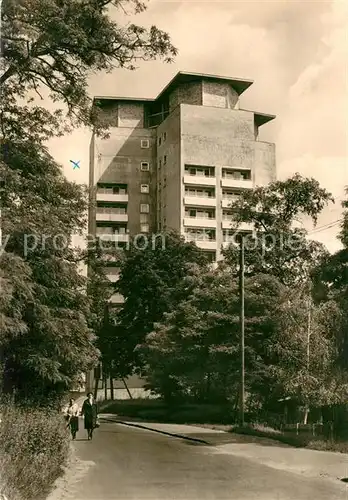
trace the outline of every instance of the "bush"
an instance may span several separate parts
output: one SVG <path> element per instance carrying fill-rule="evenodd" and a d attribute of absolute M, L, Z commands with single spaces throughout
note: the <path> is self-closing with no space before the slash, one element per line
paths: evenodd
<path fill-rule="evenodd" d="M 56 479 L 63 473 L 63 469 L 66 464 L 69 452 L 69 436 L 63 416 L 55 410 L 43 409 L 22 408 L 13 404 L 8 403 L 1 406 L 0 441 L 0 468 L 1 472 L 0 495 L 4 494 L 11 500 L 38 500 L 45 499 L 51 490 Z"/>

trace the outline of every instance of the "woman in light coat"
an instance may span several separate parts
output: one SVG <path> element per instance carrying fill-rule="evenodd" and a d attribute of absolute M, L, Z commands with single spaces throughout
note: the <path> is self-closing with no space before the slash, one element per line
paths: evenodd
<path fill-rule="evenodd" d="M 66 412 L 67 425 L 70 429 L 73 441 L 74 440 L 75 440 L 77 432 L 78 432 L 79 428 L 79 417 L 78 419 L 79 411 L 79 407 L 77 403 L 75 403 L 74 399 L 70 399 L 69 405 Z"/>

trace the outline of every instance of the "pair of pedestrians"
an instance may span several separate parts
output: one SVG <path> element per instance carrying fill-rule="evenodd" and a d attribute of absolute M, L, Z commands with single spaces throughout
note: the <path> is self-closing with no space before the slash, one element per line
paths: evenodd
<path fill-rule="evenodd" d="M 70 399 L 69 405 L 66 411 L 67 428 L 69 426 L 73 441 L 76 439 L 76 435 L 79 429 L 79 415 L 84 416 L 84 428 L 87 430 L 88 440 L 92 440 L 93 432 L 95 428 L 99 427 L 97 407 L 92 393 L 88 393 L 87 398 L 84 402 L 80 413 L 78 403 L 75 403 L 74 399 Z"/>

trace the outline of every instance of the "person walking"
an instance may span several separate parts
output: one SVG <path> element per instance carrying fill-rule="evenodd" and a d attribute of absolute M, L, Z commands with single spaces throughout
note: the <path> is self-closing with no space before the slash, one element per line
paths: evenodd
<path fill-rule="evenodd" d="M 88 393 L 86 399 L 83 404 L 81 413 L 84 417 L 84 426 L 87 431 L 88 440 L 92 440 L 94 428 L 99 427 L 98 422 L 97 407 L 92 393 Z"/>
<path fill-rule="evenodd" d="M 76 435 L 79 429 L 79 417 L 78 419 L 79 411 L 79 407 L 75 400 L 71 398 L 69 404 L 69 405 L 66 411 L 67 427 L 69 427 L 71 432 L 72 438 L 74 440 L 76 439 Z"/>

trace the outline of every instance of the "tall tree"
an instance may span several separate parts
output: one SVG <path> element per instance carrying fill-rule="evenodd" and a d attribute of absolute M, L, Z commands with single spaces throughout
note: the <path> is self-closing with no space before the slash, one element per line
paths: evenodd
<path fill-rule="evenodd" d="M 97 115 L 91 114 L 91 101 L 88 94 L 88 79 L 91 74 L 97 72 L 109 72 L 116 68 L 135 69 L 135 61 L 159 58 L 169 62 L 178 51 L 172 46 L 168 34 L 153 26 L 148 29 L 132 23 L 123 24 L 114 20 L 124 13 L 125 9 L 136 14 L 146 10 L 146 4 L 138 0 L 3 0 L 1 14 L 2 28 L 2 64 L 3 72 L 0 79 L 2 90 L 2 97 L 0 105 L 2 135 L 7 138 L 40 140 L 64 133 L 72 126 L 93 124 L 98 130 Z M 58 104 L 53 112 L 40 105 L 43 96 L 42 92 L 48 93 L 53 102 Z"/>
<path fill-rule="evenodd" d="M 1 14 L 1 78 L 0 124 L 1 144 L 0 187 L 5 186 L 1 193 L 3 231 L 5 238 L 5 251 L 2 255 L 1 279 L 6 285 L 5 294 L 0 298 L 1 318 L 6 319 L 6 331 L 0 335 L 4 386 L 8 392 L 16 392 L 18 397 L 26 397 L 29 393 L 38 398 L 62 391 L 72 384 L 80 372 L 84 371 L 96 361 L 98 353 L 94 345 L 94 337 L 91 327 L 96 331 L 101 322 L 101 307 L 97 300 L 91 302 L 86 293 L 87 282 L 79 273 L 78 265 L 84 257 L 71 245 L 71 238 L 74 233 L 83 231 L 86 225 L 87 193 L 83 187 L 70 183 L 63 177 L 61 169 L 48 154 L 44 146 L 44 141 L 55 135 L 60 135 L 78 125 L 93 126 L 97 133 L 105 131 L 104 124 L 98 123 L 98 116 L 91 108 L 91 100 L 88 94 L 88 80 L 91 73 L 109 71 L 119 67 L 134 69 L 136 61 L 160 58 L 169 62 L 176 53 L 168 35 L 154 26 L 148 29 L 132 24 L 118 23 L 110 17 L 124 11 L 125 5 L 132 8 L 135 13 L 143 12 L 145 5 L 137 0 L 120 1 L 116 0 L 3 0 Z M 21 274 L 22 289 L 13 273 L 10 261 Z M 45 107 L 41 102 L 48 95 L 53 104 L 53 110 Z M 93 276 L 89 288 L 94 288 Z"/>
<path fill-rule="evenodd" d="M 7 246 L 1 257 L 1 269 L 10 294 L 2 305 L 2 314 L 7 318 L 5 335 L 1 337 L 3 388 L 5 392 L 13 394 L 22 399 L 44 399 L 50 395 L 62 393 L 77 381 L 78 376 L 95 363 L 97 352 L 93 344 L 94 336 L 88 325 L 90 306 L 86 293 L 86 279 L 79 274 L 78 263 L 80 252 L 71 245 L 71 234 L 84 230 L 87 199 L 83 188 L 66 180 L 52 158 L 37 145 L 20 143 L 7 159 L 7 165 L 2 164 L 0 174 L 5 181 L 5 188 L 2 194 L 4 208 L 2 220 L 3 239 Z"/>
<path fill-rule="evenodd" d="M 185 243 L 183 238 L 172 232 L 162 233 L 160 239 L 157 235 L 148 238 L 149 243 L 145 249 L 138 249 L 132 245 L 126 253 L 126 258 L 121 267 L 120 278 L 117 284 L 118 291 L 125 297 L 125 303 L 119 314 L 115 334 L 123 352 L 122 359 L 123 366 L 131 370 L 139 366 L 139 357 L 135 349 L 138 344 L 142 343 L 147 333 L 152 331 L 154 323 L 161 320 L 164 313 L 170 311 L 174 308 L 182 293 L 181 284 L 191 266 L 195 265 L 202 268 L 206 267 L 206 261 L 203 253 L 193 243 Z"/>
<path fill-rule="evenodd" d="M 268 273 L 274 275 L 283 283 L 289 285 L 307 280 L 311 269 L 328 253 L 319 242 L 307 240 L 307 231 L 298 227 L 294 227 L 294 223 L 299 222 L 301 216 L 309 216 L 316 223 L 318 215 L 325 206 L 333 200 L 331 194 L 321 187 L 315 179 L 304 178 L 297 174 L 285 181 L 276 181 L 265 187 L 258 187 L 251 191 L 245 191 L 237 201 L 233 202 L 231 206 L 234 216 L 232 227 L 237 231 L 240 223 L 246 222 L 254 224 L 254 233 L 245 239 L 245 261 L 247 275 L 262 273 Z M 226 261 L 236 273 L 238 266 L 238 248 L 232 244 L 224 252 Z"/>
<path fill-rule="evenodd" d="M 154 331 L 148 334 L 141 350 L 147 365 L 147 371 L 150 387 L 168 399 L 174 396 L 194 398 L 200 400 L 234 402 L 239 395 L 240 365 L 239 284 L 237 280 L 232 278 L 229 272 L 217 270 L 190 274 L 184 281 L 185 297 L 169 312 L 164 315 L 161 321 L 155 324 Z M 246 380 L 247 392 L 252 395 L 249 402 L 263 399 L 270 389 L 267 369 L 268 347 L 275 333 L 277 312 L 285 295 L 283 286 L 273 276 L 259 275 L 246 280 L 245 289 L 245 340 Z"/>
<path fill-rule="evenodd" d="M 329 302 L 334 301 L 341 311 L 340 320 L 335 329 L 339 352 L 339 362 L 343 369 L 348 373 L 348 277 L 348 198 L 342 202 L 343 212 L 343 216 L 339 238 L 344 247 L 332 255 L 327 255 L 313 271 L 313 280 L 315 284 L 315 298 L 317 302 Z M 346 193 L 348 197 L 348 187 Z"/>

